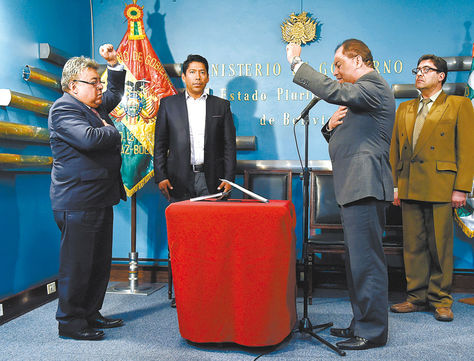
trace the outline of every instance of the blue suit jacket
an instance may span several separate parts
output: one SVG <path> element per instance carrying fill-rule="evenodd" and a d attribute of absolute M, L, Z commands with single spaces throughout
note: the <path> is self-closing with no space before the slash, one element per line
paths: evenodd
<path fill-rule="evenodd" d="M 117 204 L 121 198 L 127 200 L 120 175 L 121 159 L 121 136 L 107 115 L 121 100 L 124 88 L 125 71 L 108 71 L 108 90 L 104 92 L 102 104 L 96 109 L 99 113 L 111 126 L 105 126 L 91 109 L 71 95 L 66 93 L 54 103 L 50 110 L 48 121 L 48 125 L 50 133 L 50 142 L 53 158 L 53 165 L 51 176 L 50 196 L 53 210 L 84 210 L 94 208 L 101 208 Z"/>

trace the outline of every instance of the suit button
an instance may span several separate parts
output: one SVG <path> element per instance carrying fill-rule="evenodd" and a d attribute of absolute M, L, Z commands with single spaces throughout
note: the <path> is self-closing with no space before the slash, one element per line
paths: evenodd
<path fill-rule="evenodd" d="M 446 133 L 442 132 L 440 134 L 441 136 L 445 136 L 443 135 Z"/>
<path fill-rule="evenodd" d="M 420 160 L 419 163 L 421 163 L 421 164 L 425 162 L 422 160 Z"/>
<path fill-rule="evenodd" d="M 404 146 L 405 151 L 407 148 L 407 146 Z"/>
<path fill-rule="evenodd" d="M 401 133 L 401 136 L 404 136 L 404 133 Z"/>
<path fill-rule="evenodd" d="M 431 146 L 430 149 L 433 150 L 436 148 L 433 146 Z"/>

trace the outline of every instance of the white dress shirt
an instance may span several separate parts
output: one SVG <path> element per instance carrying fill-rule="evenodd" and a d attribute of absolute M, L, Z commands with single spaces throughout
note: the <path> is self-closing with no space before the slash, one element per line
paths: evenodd
<path fill-rule="evenodd" d="M 189 95 L 186 90 L 185 96 L 187 107 L 189 124 L 190 136 L 191 155 L 190 164 L 195 165 L 199 165 L 204 163 L 204 145 L 205 127 L 207 94 L 203 93 L 199 98 L 195 99 Z"/>

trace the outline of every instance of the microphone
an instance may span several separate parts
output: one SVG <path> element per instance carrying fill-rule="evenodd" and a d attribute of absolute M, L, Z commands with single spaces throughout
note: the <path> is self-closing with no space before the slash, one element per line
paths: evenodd
<path fill-rule="evenodd" d="M 300 120 L 307 116 L 309 112 L 309 111 L 322 99 L 314 95 L 313 99 L 312 99 L 301 113 L 299 117 L 296 120 L 294 124 L 298 123 L 299 121 Z"/>

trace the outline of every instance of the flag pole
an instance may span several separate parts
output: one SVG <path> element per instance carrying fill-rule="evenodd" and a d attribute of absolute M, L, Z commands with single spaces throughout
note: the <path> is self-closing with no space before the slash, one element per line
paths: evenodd
<path fill-rule="evenodd" d="M 138 253 L 136 249 L 136 191 L 131 197 L 131 250 L 129 254 L 129 259 L 128 284 L 125 282 L 109 286 L 106 293 L 126 294 L 149 295 L 163 287 L 165 285 L 161 283 L 144 283 L 139 286 L 138 277 Z"/>
<path fill-rule="evenodd" d="M 120 103 L 110 114 L 114 119 L 114 125 L 121 134 L 122 148 L 122 167 L 121 171 L 123 183 L 127 194 L 131 199 L 131 250 L 129 254 L 129 284 L 123 283 L 109 287 L 108 292 L 140 294 L 150 294 L 165 284 L 138 284 L 138 253 L 136 247 L 136 207 L 137 203 L 136 192 L 144 186 L 153 176 L 153 140 L 156 118 L 161 98 L 177 94 L 176 90 L 153 49 L 145 32 L 145 27 L 143 21 L 143 6 L 137 5 L 137 0 L 131 0 L 134 2 L 125 6 L 124 14 L 128 22 L 127 31 L 117 50 L 118 61 L 123 64 L 127 73 L 125 84 L 124 97 Z M 139 54 L 131 57 L 130 54 Z"/>

